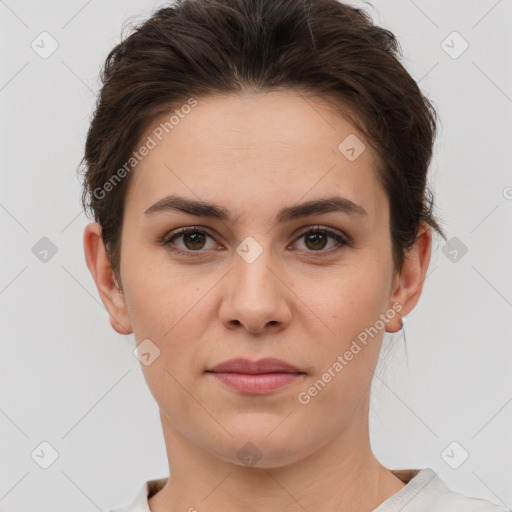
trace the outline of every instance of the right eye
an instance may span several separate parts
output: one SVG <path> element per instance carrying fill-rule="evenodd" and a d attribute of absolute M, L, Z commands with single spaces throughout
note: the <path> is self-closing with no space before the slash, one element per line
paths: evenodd
<path fill-rule="evenodd" d="M 187 227 L 167 234 L 160 242 L 174 252 L 175 252 L 189 256 L 195 256 L 197 255 L 192 253 L 202 253 L 208 237 L 213 240 L 213 237 L 205 231 L 196 227 Z M 175 241 L 179 239 L 182 239 L 183 247 L 176 246 Z"/>

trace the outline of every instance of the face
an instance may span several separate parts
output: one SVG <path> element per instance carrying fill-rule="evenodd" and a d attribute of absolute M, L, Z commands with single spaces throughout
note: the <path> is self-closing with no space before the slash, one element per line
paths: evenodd
<path fill-rule="evenodd" d="M 262 467 L 291 463 L 316 452 L 324 445 L 346 436 L 358 425 L 363 433 L 368 419 L 365 408 L 387 318 L 399 317 L 393 306 L 394 279 L 389 224 L 389 202 L 376 177 L 376 157 L 363 135 L 324 102 L 288 90 L 254 95 L 200 98 L 197 105 L 161 138 L 136 167 L 126 197 L 121 246 L 121 276 L 126 312 L 123 320 L 133 330 L 137 343 L 150 339 L 151 354 L 161 351 L 151 364 L 141 366 L 148 385 L 160 409 L 164 429 L 221 459 L 242 465 L 240 454 L 253 449 Z M 279 359 L 297 368 L 300 374 L 275 374 L 274 379 L 255 377 L 229 380 L 228 376 L 209 372 L 218 364 L 236 357 L 253 361 L 269 357 Z M 217 205 L 219 216 L 210 216 L 211 209 L 181 211 L 168 197 Z M 338 207 L 309 208 L 300 208 L 303 204 L 338 197 Z M 166 115 L 152 125 L 142 140 L 170 116 Z"/>

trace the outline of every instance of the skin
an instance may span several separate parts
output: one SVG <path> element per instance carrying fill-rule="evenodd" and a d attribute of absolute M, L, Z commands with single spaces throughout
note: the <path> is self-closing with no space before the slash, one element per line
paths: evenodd
<path fill-rule="evenodd" d="M 406 316 L 418 302 L 430 259 L 432 234 L 426 223 L 419 226 L 417 241 L 409 253 L 401 273 L 394 273 L 389 228 L 389 200 L 376 178 L 376 156 L 363 136 L 326 102 L 288 90 L 267 93 L 206 97 L 135 167 L 125 203 L 119 289 L 103 245 L 100 226 L 91 222 L 84 231 L 85 258 L 114 329 L 121 334 L 133 333 L 138 344 L 149 337 L 161 353 L 149 366 L 140 364 L 150 390 L 159 406 L 171 475 L 165 487 L 148 501 L 152 512 L 196 508 L 205 512 L 333 510 L 370 511 L 406 485 L 379 462 L 371 451 L 368 428 L 370 387 L 384 333 L 400 330 L 400 315 Z M 204 371 L 232 357 L 277 357 L 296 366 L 307 375 L 267 395 L 248 395 L 227 387 Z M 311 387 L 361 333 L 395 304 L 403 307 L 335 377 L 306 405 L 299 403 L 297 394 Z M 349 199 L 367 210 L 364 218 L 331 211 L 276 225 L 274 218 L 281 208 L 335 194 Z M 170 193 L 217 203 L 239 217 L 236 223 L 176 212 L 143 213 L 152 205 Z M 173 244 L 186 251 L 202 252 L 200 257 L 178 255 L 156 241 L 181 227 L 201 226 L 210 236 L 197 240 L 181 236 Z M 343 246 L 331 237 L 319 242 L 300 235 L 317 225 L 350 236 L 353 246 Z M 355 161 L 349 161 L 337 148 L 349 134 L 356 134 L 367 147 Z M 248 264 L 235 250 L 250 235 L 264 250 L 256 260 Z M 255 466 L 245 465 L 236 454 L 248 442 L 253 443 L 261 457 Z M 143 139 L 167 117 L 157 119 Z"/>

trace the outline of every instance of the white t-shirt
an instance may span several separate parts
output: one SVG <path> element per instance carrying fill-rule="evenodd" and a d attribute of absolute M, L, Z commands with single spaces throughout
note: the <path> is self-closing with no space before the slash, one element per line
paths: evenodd
<path fill-rule="evenodd" d="M 510 508 L 502 507 L 482 499 L 466 496 L 451 490 L 445 484 L 431 468 L 407 469 L 389 470 L 407 485 L 387 499 L 371 512 L 512 512 Z M 148 503 L 148 498 L 155 494 L 167 483 L 167 478 L 159 478 L 146 481 L 130 505 L 114 509 L 108 512 L 151 512 Z"/>

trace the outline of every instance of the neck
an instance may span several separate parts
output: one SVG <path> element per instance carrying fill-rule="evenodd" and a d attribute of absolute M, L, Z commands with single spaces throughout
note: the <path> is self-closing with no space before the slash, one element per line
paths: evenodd
<path fill-rule="evenodd" d="M 369 512 L 406 485 L 379 463 L 371 451 L 368 435 L 368 421 L 355 422 L 348 431 L 342 433 L 310 455 L 287 465 L 268 468 L 254 466 L 247 467 L 224 460 L 193 443 L 175 430 L 165 416 L 161 414 L 168 459 L 172 463 L 171 476 L 163 489 L 148 500 L 151 512 L 195 511 L 208 512 L 225 512 L 281 510 L 285 512 L 348 510 L 352 512 Z"/>

